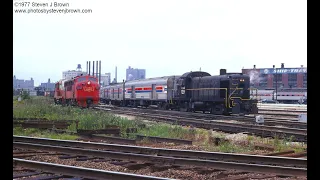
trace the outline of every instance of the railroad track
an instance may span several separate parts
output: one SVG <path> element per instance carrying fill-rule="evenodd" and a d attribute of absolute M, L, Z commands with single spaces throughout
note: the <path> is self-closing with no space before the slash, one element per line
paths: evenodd
<path fill-rule="evenodd" d="M 29 177 L 30 176 L 38 176 L 37 179 L 59 179 L 63 178 L 74 179 L 80 179 L 84 178 L 93 179 L 104 179 L 127 180 L 170 180 L 167 178 L 163 178 L 151 176 L 141 175 L 111 171 L 100 170 L 96 169 L 79 167 L 63 165 L 59 164 L 36 161 L 27 160 L 18 158 L 13 158 L 13 167 L 14 165 L 13 173 L 16 171 L 22 171 L 17 167 L 24 168 L 23 171 L 30 171 L 25 173 L 14 174 L 13 179 Z"/>
<path fill-rule="evenodd" d="M 231 116 L 217 115 L 198 113 L 182 112 L 177 111 L 161 110 L 150 109 L 134 108 L 123 107 L 103 106 L 103 105 L 99 108 L 112 109 L 112 111 L 119 110 L 125 110 L 135 112 L 141 112 L 157 114 L 174 115 L 180 117 L 195 118 L 199 118 L 209 120 L 232 120 L 245 122 L 253 124 L 255 123 L 255 119 L 256 118 L 251 115 L 241 116 L 234 116 L 236 115 Z M 269 117 L 265 117 L 265 125 L 276 126 L 283 126 L 287 127 L 296 128 L 306 129 L 307 127 L 306 123 L 300 122 L 299 123 L 296 117 L 296 120 L 291 120 L 294 118 L 281 118 Z"/>
<path fill-rule="evenodd" d="M 183 150 L 156 148 L 111 144 L 95 143 L 61 140 L 57 140 L 42 138 L 38 138 L 19 136 L 13 136 L 13 148 L 23 149 L 49 151 L 59 153 L 84 156 L 117 160 L 140 162 L 146 162 L 163 166 L 167 165 L 172 166 L 189 166 L 201 168 L 212 168 L 223 171 L 230 170 L 235 170 L 240 172 L 259 173 L 271 174 L 285 176 L 297 176 L 306 177 L 307 171 L 307 159 L 299 158 L 276 157 L 272 156 L 249 155 L 198 151 Z M 39 168 L 41 165 L 37 164 Z"/>
<path fill-rule="evenodd" d="M 263 137 L 291 138 L 295 141 L 303 142 L 307 142 L 307 130 L 305 129 L 290 128 L 260 125 L 246 124 L 235 123 L 223 122 L 212 120 L 208 120 L 204 119 L 183 117 L 178 117 L 174 115 L 168 115 L 152 113 L 140 112 L 141 110 L 134 112 L 130 110 L 118 109 L 113 109 L 111 112 L 118 114 L 124 114 L 134 116 L 144 117 L 151 120 L 157 121 L 168 122 L 181 125 L 191 125 L 197 127 L 207 129 L 211 129 L 231 133 L 236 133 L 245 132 Z M 100 110 L 109 110 L 102 108 L 94 108 Z"/>
<path fill-rule="evenodd" d="M 279 112 L 294 113 L 307 113 L 307 110 L 305 109 L 279 109 L 263 108 L 259 108 L 259 111 L 264 111 Z"/>
<path fill-rule="evenodd" d="M 288 117 L 297 118 L 299 114 L 304 114 L 302 113 L 293 113 L 281 112 L 277 112 L 277 113 L 273 111 L 259 111 L 259 114 L 263 115 L 274 116 Z M 305 111 L 304 115 L 306 113 Z"/>

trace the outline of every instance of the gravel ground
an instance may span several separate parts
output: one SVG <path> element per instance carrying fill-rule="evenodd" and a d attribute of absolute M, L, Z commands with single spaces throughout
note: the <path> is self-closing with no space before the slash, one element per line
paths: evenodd
<path fill-rule="evenodd" d="M 138 146 L 143 146 L 155 148 L 159 148 L 174 149 L 188 150 L 199 151 L 206 151 L 204 147 L 197 145 L 176 145 L 172 143 L 139 143 Z M 253 150 L 255 151 L 248 152 L 244 152 L 241 154 L 250 154 L 261 155 L 270 153 L 270 151 L 264 150 Z"/>
<path fill-rule="evenodd" d="M 266 176 L 265 175 L 254 173 L 249 173 L 234 171 L 222 171 L 209 168 L 187 167 L 188 166 L 179 167 L 175 167 L 168 165 L 151 165 L 143 162 L 135 163 L 123 161 L 114 161 L 98 162 L 94 162 L 94 160 L 82 161 L 77 161 L 74 159 L 59 159 L 59 155 L 43 155 L 39 154 L 32 157 L 28 157 L 24 159 L 46 162 L 68 165 L 73 166 L 78 166 L 90 168 L 121 172 L 139 174 L 161 177 L 176 179 L 200 180 L 223 179 L 231 179 L 235 177 L 239 177 L 244 176 L 249 178 L 246 179 L 257 179 L 256 177 Z M 272 178 L 261 178 L 263 179 L 274 180 L 281 179 L 285 180 L 298 179 L 296 178 L 284 178 L 274 177 Z M 306 180 L 306 178 L 299 178 L 299 180 Z M 20 173 L 22 171 L 16 171 Z M 23 179 L 22 177 L 18 180 Z"/>
<path fill-rule="evenodd" d="M 137 117 L 128 115 L 120 114 L 113 114 L 115 115 L 123 118 L 127 118 L 129 120 L 135 120 L 136 118 Z"/>

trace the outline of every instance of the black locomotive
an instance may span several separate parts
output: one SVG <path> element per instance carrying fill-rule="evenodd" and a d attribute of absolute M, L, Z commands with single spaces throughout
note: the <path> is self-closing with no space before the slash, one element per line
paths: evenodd
<path fill-rule="evenodd" d="M 171 109 L 183 111 L 198 111 L 209 112 L 213 114 L 223 114 L 227 115 L 232 114 L 258 114 L 257 101 L 250 98 L 250 77 L 241 73 L 226 73 L 225 69 L 220 69 L 220 75 L 212 76 L 209 73 L 200 71 L 186 73 L 181 76 L 170 76 L 130 81 L 117 84 L 114 84 L 101 88 L 100 96 L 102 101 L 108 103 L 125 106 L 131 106 L 135 107 L 139 106 L 152 107 L 156 106 L 162 109 Z"/>

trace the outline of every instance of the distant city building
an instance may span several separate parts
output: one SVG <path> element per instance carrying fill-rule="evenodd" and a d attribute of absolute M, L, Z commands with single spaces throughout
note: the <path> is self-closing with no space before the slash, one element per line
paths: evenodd
<path fill-rule="evenodd" d="M 130 67 L 130 65 L 127 70 L 126 68 L 126 81 L 136 80 L 141 79 L 145 79 L 146 77 L 146 70 L 144 69 L 139 69 L 135 68 L 135 69 Z"/>
<path fill-rule="evenodd" d="M 24 89 L 33 90 L 34 88 L 34 81 L 32 77 L 30 80 L 17 79 L 15 75 L 13 77 L 13 88 L 18 89 Z"/>
<path fill-rule="evenodd" d="M 68 70 L 70 71 L 64 71 L 62 75 L 62 79 L 71 79 L 77 76 L 80 76 L 81 74 L 85 75 L 86 73 L 87 72 L 72 70 Z"/>
<path fill-rule="evenodd" d="M 55 83 L 51 83 L 50 80 L 50 78 L 49 78 L 47 83 L 41 83 L 39 87 L 41 87 L 45 89 L 47 91 L 54 91 L 55 85 Z"/>
<path fill-rule="evenodd" d="M 106 74 L 101 74 L 101 84 L 102 86 L 106 86 L 110 84 L 111 82 L 111 73 L 104 73 Z"/>
<path fill-rule="evenodd" d="M 81 65 L 79 64 L 78 63 L 76 70 L 72 70 L 64 71 L 62 74 L 62 79 L 71 79 L 77 76 L 80 76 L 81 74 L 86 75 L 87 73 L 82 71 Z"/>
<path fill-rule="evenodd" d="M 281 89 L 282 88 L 307 88 L 307 68 L 302 66 L 301 67 L 291 68 L 286 68 L 284 67 L 284 63 L 282 63 L 280 68 L 258 68 L 254 65 L 253 69 L 242 69 L 242 73 L 250 76 L 251 86 L 252 87 L 259 89 L 275 89 L 276 87 Z"/>

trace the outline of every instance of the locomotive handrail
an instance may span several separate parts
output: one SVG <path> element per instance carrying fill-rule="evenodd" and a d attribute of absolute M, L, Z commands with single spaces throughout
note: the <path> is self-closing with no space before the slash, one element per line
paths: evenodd
<path fill-rule="evenodd" d="M 230 97 L 228 98 L 227 92 L 228 88 L 196 88 L 197 89 L 186 89 L 186 91 L 190 91 L 203 90 L 212 90 L 217 89 L 222 90 L 226 90 L 225 107 L 227 108 L 231 108 L 230 103 L 231 105 L 230 100 L 233 99 L 247 100 L 251 100 L 252 99 L 248 99 L 239 97 Z M 242 88 L 229 88 L 230 89 L 244 89 Z M 253 88 L 248 88 L 251 89 Z M 228 102 L 229 100 L 229 104 Z"/>
<path fill-rule="evenodd" d="M 251 92 L 251 90 L 255 90 L 256 91 L 256 95 L 255 95 L 257 98 L 258 100 L 258 89 L 256 88 L 248 88 Z M 251 93 L 250 94 L 251 96 Z"/>

